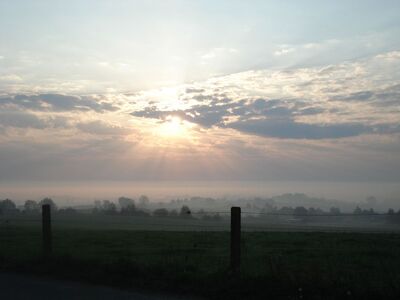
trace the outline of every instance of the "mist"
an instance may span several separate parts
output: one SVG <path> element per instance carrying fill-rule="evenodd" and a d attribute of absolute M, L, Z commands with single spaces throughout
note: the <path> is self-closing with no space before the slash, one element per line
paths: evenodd
<path fill-rule="evenodd" d="M 396 183 L 368 182 L 311 182 L 293 181 L 289 182 L 277 181 L 262 182 L 258 181 L 157 181 L 111 182 L 113 181 L 99 182 L 89 181 L 91 182 L 40 182 L 0 183 L 0 198 L 11 198 L 21 205 L 25 199 L 39 200 L 48 197 L 55 199 L 60 206 L 69 206 L 90 204 L 97 199 L 116 199 L 121 196 L 137 198 L 141 195 L 146 195 L 156 202 L 166 202 L 176 198 L 207 197 L 232 199 L 258 197 L 264 198 L 289 193 L 302 193 L 314 198 L 333 199 L 346 203 L 359 203 L 371 196 L 375 197 L 382 203 L 384 208 L 400 205 L 400 188 Z"/>

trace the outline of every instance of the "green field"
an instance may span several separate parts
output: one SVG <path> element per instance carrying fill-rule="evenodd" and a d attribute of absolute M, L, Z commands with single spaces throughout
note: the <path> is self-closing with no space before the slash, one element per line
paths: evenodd
<path fill-rule="evenodd" d="M 288 299 L 367 299 L 395 299 L 400 297 L 400 234 L 390 233 L 298 232 L 242 232 L 242 265 L 240 277 L 229 273 L 229 235 L 227 223 L 197 223 L 193 231 L 186 220 L 167 220 L 150 218 L 146 229 L 144 220 L 136 221 L 122 217 L 100 218 L 88 217 L 74 217 L 55 218 L 53 229 L 53 256 L 51 260 L 44 260 L 41 255 L 41 229 L 39 219 L 25 217 L 19 220 L 11 219 L 0 224 L 0 269 L 10 270 L 122 287 L 127 288 L 134 287 L 183 294 L 194 294 L 215 299 L 228 298 L 232 299 L 280 297 Z M 158 230 L 163 223 L 169 227 L 167 231 Z"/>

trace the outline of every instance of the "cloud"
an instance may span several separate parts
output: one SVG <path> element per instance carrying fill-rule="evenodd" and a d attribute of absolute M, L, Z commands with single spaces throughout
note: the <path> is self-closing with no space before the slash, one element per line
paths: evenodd
<path fill-rule="evenodd" d="M 205 91 L 204 89 L 189 88 L 188 87 L 185 91 L 186 94 L 195 93 L 201 93 Z"/>
<path fill-rule="evenodd" d="M 109 124 L 99 120 L 95 120 L 95 121 L 80 123 L 77 124 L 77 128 L 87 133 L 93 134 L 96 135 L 120 135 L 127 134 L 128 130 L 121 127 Z"/>
<path fill-rule="evenodd" d="M 312 116 L 324 113 L 326 110 L 321 107 L 310 107 L 307 101 L 299 99 L 259 99 L 253 100 L 242 100 L 237 102 L 231 101 L 228 103 L 218 103 L 213 101 L 209 104 L 200 105 L 196 105 L 189 109 L 169 111 L 158 110 L 155 106 L 131 113 L 134 117 L 140 117 L 163 120 L 170 116 L 176 116 L 189 122 L 194 123 L 206 128 L 214 126 L 221 128 L 231 128 L 247 134 L 283 139 L 308 139 L 312 140 L 325 139 L 334 139 L 358 136 L 363 134 L 394 133 L 399 132 L 400 128 L 396 123 L 392 124 L 391 123 L 371 125 L 360 122 L 334 123 L 308 123 L 296 121 L 296 117 L 308 116 Z"/>
<path fill-rule="evenodd" d="M 97 98 L 88 96 L 76 96 L 57 94 L 49 94 L 29 95 L 20 94 L 13 96 L 0 98 L 0 106 L 9 105 L 13 105 L 30 110 L 41 111 L 52 111 L 56 112 L 71 111 L 94 111 L 98 113 L 109 111 L 115 111 L 119 108 L 113 104 Z"/>
<path fill-rule="evenodd" d="M 296 49 L 292 47 L 293 48 L 282 47 L 284 48 L 282 48 L 278 50 L 274 51 L 274 55 L 277 56 L 282 56 L 287 55 L 291 53 L 296 51 Z"/>
<path fill-rule="evenodd" d="M 47 123 L 33 114 L 25 112 L 11 111 L 0 111 L 0 125 L 7 127 L 26 128 L 43 129 L 47 127 Z"/>
<path fill-rule="evenodd" d="M 49 128 L 64 129 L 72 127 L 70 119 L 63 116 L 56 115 L 46 116 L 40 116 L 36 114 L 28 112 L 22 111 L 16 111 L 4 110 L 0 112 L 0 124 L 4 129 L 9 127 L 25 129 L 30 128 L 35 129 L 39 129 L 44 130 Z"/>
<path fill-rule="evenodd" d="M 335 96 L 330 99 L 331 101 L 348 102 L 356 102 L 367 103 L 374 106 L 400 106 L 400 84 L 396 84 L 385 88 L 381 88 L 373 91 L 369 90 L 360 91 L 346 95 L 341 95 Z"/>
<path fill-rule="evenodd" d="M 168 110 L 167 104 L 162 106 L 153 98 L 151 107 L 145 105 L 131 113 L 132 116 L 164 121 L 168 115 L 174 115 L 205 128 L 231 128 L 247 134 L 276 138 L 317 140 L 353 137 L 366 134 L 389 134 L 398 132 L 392 127 L 400 122 L 400 115 L 397 109 L 400 104 L 400 56 L 393 52 L 328 66 L 280 70 L 266 70 L 250 71 L 214 78 L 202 83 L 197 83 L 187 86 L 178 100 L 186 104 L 184 109 Z M 313 48 L 317 45 L 308 45 L 304 48 Z M 147 97 L 145 92 L 140 97 Z M 330 41 L 333 45 L 337 41 Z"/>
<path fill-rule="evenodd" d="M 388 181 L 399 174 L 398 152 L 400 137 L 400 58 L 393 53 L 355 61 L 326 66 L 277 70 L 254 70 L 212 78 L 206 81 L 153 90 L 146 90 L 123 94 L 109 93 L 105 95 L 51 94 L 5 94 L 0 97 L 0 170 L 11 169 L 11 173 L 0 173 L 0 178 L 47 179 L 129 179 L 182 178 L 198 179 L 213 178 L 258 179 L 356 179 L 383 178 Z M 157 127 L 168 120 L 168 116 L 178 116 L 187 130 L 179 138 L 159 136 Z"/>
<path fill-rule="evenodd" d="M 12 83 L 21 82 L 23 81 L 22 77 L 18 76 L 20 75 L 13 74 L 9 74 L 7 75 L 0 75 L 0 82 L 8 83 Z"/>
<path fill-rule="evenodd" d="M 320 107 L 309 107 L 305 101 L 297 99 L 264 99 L 260 98 L 247 100 L 243 99 L 236 102 L 227 98 L 225 102 L 220 103 L 213 97 L 209 97 L 213 100 L 208 104 L 195 105 L 189 109 L 183 110 L 168 111 L 158 110 L 155 106 L 131 113 L 134 116 L 164 120 L 169 116 L 177 116 L 186 121 L 208 128 L 213 126 L 217 126 L 221 128 L 231 128 L 248 133 L 259 134 L 258 130 L 254 129 L 262 122 L 265 124 L 281 126 L 283 125 L 287 126 L 286 131 L 292 130 L 297 130 L 291 118 L 295 116 L 308 115 L 314 115 L 324 112 L 324 109 Z M 297 138 L 298 132 L 291 134 L 287 132 L 283 132 L 283 137 L 292 138 Z M 308 134 L 308 138 L 322 138 L 317 134 Z M 280 137 L 277 131 L 271 132 L 273 137 Z M 235 122 L 229 121 L 229 118 L 239 119 L 241 122 Z M 346 136 L 343 134 L 338 134 L 337 137 Z M 266 130 L 263 135 L 268 135 Z M 305 123 L 302 127 L 306 127 Z"/>
<path fill-rule="evenodd" d="M 234 122 L 229 124 L 228 127 L 244 132 L 266 137 L 289 139 L 327 139 L 357 136 L 364 133 L 371 132 L 371 128 L 366 127 L 361 124 L 335 124 L 331 125 L 311 124 L 296 122 L 289 120 L 262 119 L 260 120 L 249 120 Z"/>

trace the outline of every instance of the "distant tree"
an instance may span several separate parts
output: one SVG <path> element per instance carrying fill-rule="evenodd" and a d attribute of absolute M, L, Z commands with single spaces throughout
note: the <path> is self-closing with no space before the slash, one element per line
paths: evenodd
<path fill-rule="evenodd" d="M 94 203 L 94 207 L 92 212 L 95 214 L 103 212 L 102 211 L 102 202 L 99 200 L 95 200 Z"/>
<path fill-rule="evenodd" d="M 153 216 L 158 217 L 167 217 L 169 214 L 168 210 L 164 208 L 158 208 L 160 209 L 155 209 L 153 212 Z"/>
<path fill-rule="evenodd" d="M 125 208 L 129 206 L 135 206 L 135 204 L 134 200 L 126 197 L 120 197 L 118 200 L 119 205 L 121 208 L 121 209 Z"/>
<path fill-rule="evenodd" d="M 99 200 L 95 200 L 94 203 L 95 208 L 100 209 L 101 209 L 102 205 L 102 202 Z"/>
<path fill-rule="evenodd" d="M 262 212 L 269 213 L 275 212 L 276 208 L 273 204 L 274 203 L 271 203 L 267 202 L 266 204 L 265 202 L 264 209 L 263 207 Z"/>
<path fill-rule="evenodd" d="M 129 198 L 124 197 L 120 197 L 118 200 L 119 204 L 121 208 L 121 214 L 126 215 L 131 215 L 135 214 L 136 210 L 136 208 L 134 200 Z"/>
<path fill-rule="evenodd" d="M 18 211 L 15 204 L 12 200 L 8 199 L 4 199 L 6 200 L 0 200 L 0 214 L 9 213 L 13 213 Z"/>
<path fill-rule="evenodd" d="M 340 215 L 341 213 L 340 209 L 337 207 L 331 207 L 329 211 L 329 214 L 334 215 Z"/>
<path fill-rule="evenodd" d="M 50 198 L 46 198 L 42 199 L 39 203 L 40 210 L 43 205 L 48 204 L 50 205 L 51 211 L 57 211 L 57 207 L 54 201 Z"/>
<path fill-rule="evenodd" d="M 395 213 L 394 209 L 390 208 L 389 207 L 387 214 L 392 215 L 396 214 Z"/>
<path fill-rule="evenodd" d="M 353 214 L 362 214 L 362 211 L 360 207 L 358 206 L 354 209 Z"/>
<path fill-rule="evenodd" d="M 279 210 L 280 215 L 281 214 L 288 215 L 292 215 L 294 213 L 294 209 L 291 207 L 283 206 L 285 207 L 281 207 Z"/>
<path fill-rule="evenodd" d="M 302 206 L 299 206 L 295 208 L 293 214 L 296 216 L 303 216 L 308 214 L 308 213 L 307 209 Z"/>
<path fill-rule="evenodd" d="M 40 208 L 37 202 L 33 200 L 26 200 L 24 204 L 24 211 L 28 213 L 36 213 L 40 211 Z"/>
<path fill-rule="evenodd" d="M 131 204 L 133 205 L 129 205 L 123 208 L 122 208 L 120 213 L 123 215 L 135 215 L 137 211 L 135 205 Z"/>
<path fill-rule="evenodd" d="M 106 214 L 115 214 L 117 210 L 116 207 L 116 205 L 112 202 L 108 200 L 103 200 L 102 205 L 102 211 Z"/>
<path fill-rule="evenodd" d="M 307 214 L 310 215 L 317 215 L 318 214 L 317 209 L 313 208 L 315 207 L 310 207 L 308 210 Z"/>
<path fill-rule="evenodd" d="M 191 212 L 188 206 L 185 205 L 183 206 L 182 207 L 179 214 L 181 218 L 182 217 L 187 218 L 193 217 L 191 215 Z"/>
<path fill-rule="evenodd" d="M 150 202 L 148 197 L 146 195 L 142 195 L 141 197 L 140 195 L 138 202 L 139 200 L 139 206 L 143 208 L 146 208 L 148 206 L 149 202 Z"/>
<path fill-rule="evenodd" d="M 363 209 L 361 212 L 361 214 L 366 215 L 374 214 L 375 213 L 373 209 L 371 208 L 369 209 Z"/>

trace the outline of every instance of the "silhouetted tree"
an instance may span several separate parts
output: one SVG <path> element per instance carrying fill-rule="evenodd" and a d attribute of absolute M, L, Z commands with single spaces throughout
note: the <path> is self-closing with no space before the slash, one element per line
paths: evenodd
<path fill-rule="evenodd" d="M 8 199 L 4 199 L 6 200 L 0 200 L 0 214 L 9 213 L 14 213 L 18 211 L 15 204 L 12 200 Z"/>
<path fill-rule="evenodd" d="M 180 217 L 188 218 L 192 217 L 191 214 L 191 212 L 188 206 L 184 205 L 184 207 L 183 205 L 180 211 Z"/>
<path fill-rule="evenodd" d="M 354 209 L 353 214 L 362 214 L 362 211 L 360 207 L 358 206 Z"/>
<path fill-rule="evenodd" d="M 103 212 L 102 211 L 102 204 L 100 200 L 95 200 L 94 203 L 93 213 L 95 214 Z"/>
<path fill-rule="evenodd" d="M 394 209 L 390 208 L 389 208 L 387 213 L 390 215 L 394 215 L 395 213 Z"/>
<path fill-rule="evenodd" d="M 26 200 L 24 204 L 24 211 L 28 213 L 36 213 L 40 211 L 40 208 L 37 202 L 33 200 Z"/>
<path fill-rule="evenodd" d="M 121 209 L 125 208 L 129 206 L 135 206 L 135 204 L 134 200 L 126 197 L 120 197 L 118 200 L 119 205 L 121 208 Z"/>
<path fill-rule="evenodd" d="M 106 214 L 116 214 L 116 205 L 112 202 L 108 200 L 103 200 L 102 205 L 102 211 Z"/>
<path fill-rule="evenodd" d="M 148 197 L 145 195 L 143 195 L 139 197 L 139 205 L 140 207 L 145 208 L 148 206 L 149 202 L 150 202 Z"/>
<path fill-rule="evenodd" d="M 280 215 L 281 214 L 288 215 L 292 215 L 294 213 L 294 209 L 291 207 L 283 206 L 285 207 L 281 207 L 279 210 Z"/>
<path fill-rule="evenodd" d="M 42 205 L 47 204 L 51 205 L 50 206 L 51 211 L 57 211 L 57 207 L 54 201 L 50 198 L 45 198 L 43 199 L 39 202 L 39 206 L 41 210 Z"/>
<path fill-rule="evenodd" d="M 340 209 L 337 207 L 331 207 L 329 213 L 332 215 L 340 215 L 341 213 Z"/>
<path fill-rule="evenodd" d="M 307 214 L 310 215 L 317 215 L 318 214 L 317 210 L 313 207 L 310 207 L 308 210 Z"/>
<path fill-rule="evenodd" d="M 307 209 L 302 206 L 299 206 L 295 208 L 293 214 L 296 216 L 303 216 L 308 214 L 308 213 Z"/>
<path fill-rule="evenodd" d="M 375 213 L 373 209 L 371 208 L 369 209 L 363 209 L 361 213 L 361 214 L 365 215 L 374 214 Z"/>
<path fill-rule="evenodd" d="M 158 208 L 160 209 L 156 209 L 153 211 L 153 215 L 156 217 L 167 217 L 169 214 L 168 210 L 164 208 Z"/>
<path fill-rule="evenodd" d="M 118 200 L 119 204 L 121 208 L 121 214 L 126 215 L 131 215 L 135 214 L 136 210 L 135 204 L 133 199 L 128 198 L 124 197 L 120 197 Z"/>

